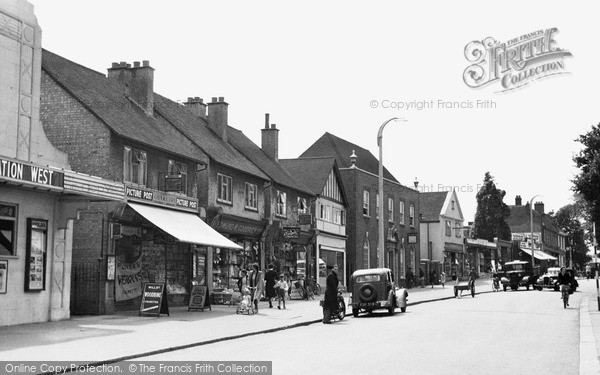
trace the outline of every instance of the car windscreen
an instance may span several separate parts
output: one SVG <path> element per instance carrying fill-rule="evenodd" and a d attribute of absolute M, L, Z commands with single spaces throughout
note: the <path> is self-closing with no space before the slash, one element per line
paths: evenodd
<path fill-rule="evenodd" d="M 380 275 L 372 274 L 368 275 L 361 275 L 356 277 L 356 282 L 359 283 L 372 282 L 376 282 L 380 280 Z"/>

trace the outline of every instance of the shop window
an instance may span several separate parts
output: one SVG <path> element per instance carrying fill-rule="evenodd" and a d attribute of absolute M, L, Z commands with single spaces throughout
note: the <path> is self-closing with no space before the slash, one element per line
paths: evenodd
<path fill-rule="evenodd" d="M 368 216 L 369 216 L 369 191 L 365 190 L 363 192 L 363 215 Z"/>
<path fill-rule="evenodd" d="M 147 155 L 145 151 L 140 150 L 127 146 L 124 147 L 123 170 L 123 181 L 143 186 L 146 186 L 147 176 Z"/>
<path fill-rule="evenodd" d="M 286 193 L 278 190 L 277 192 L 276 213 L 278 215 L 282 216 L 286 216 L 287 212 L 286 208 Z"/>
<path fill-rule="evenodd" d="M 219 202 L 231 204 L 232 202 L 232 177 L 221 174 L 217 174 L 218 193 L 217 200 Z"/>
<path fill-rule="evenodd" d="M 245 185 L 245 208 L 249 209 L 256 210 L 258 209 L 257 198 L 258 193 L 257 192 L 257 185 L 246 182 Z"/>
<path fill-rule="evenodd" d="M 400 201 L 399 204 L 399 223 L 403 225 L 405 224 L 405 218 L 404 220 L 405 214 L 405 205 L 403 201 Z"/>
<path fill-rule="evenodd" d="M 393 198 L 388 198 L 388 220 L 389 222 L 393 222 L 394 220 L 394 202 Z"/>
<path fill-rule="evenodd" d="M 0 256 L 5 255 L 11 256 L 16 254 L 16 247 L 15 245 L 16 237 L 17 205 L 0 204 Z"/>
<path fill-rule="evenodd" d="M 304 198 L 298 197 L 298 213 L 300 214 L 304 214 L 308 213 L 308 208 L 306 198 Z"/>

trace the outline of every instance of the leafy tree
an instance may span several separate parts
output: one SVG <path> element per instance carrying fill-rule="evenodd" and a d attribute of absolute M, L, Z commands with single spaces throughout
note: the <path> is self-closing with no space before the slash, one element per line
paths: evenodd
<path fill-rule="evenodd" d="M 510 215 L 510 210 L 507 204 L 502 201 L 506 193 L 502 190 L 497 188 L 493 177 L 487 171 L 484 178 L 483 185 L 476 196 L 477 202 L 477 207 L 473 227 L 473 234 L 474 238 L 479 238 L 491 241 L 496 237 L 502 240 L 511 240 L 511 233 L 510 228 L 506 222 L 506 218 Z"/>
<path fill-rule="evenodd" d="M 574 158 L 577 167 L 580 171 L 573 181 L 574 185 L 573 190 L 585 201 L 586 209 L 589 220 L 596 223 L 597 228 L 600 222 L 600 124 L 595 126 L 587 133 L 580 136 L 576 141 L 580 142 L 584 147 Z"/>
<path fill-rule="evenodd" d="M 573 264 L 575 268 L 584 269 L 587 262 L 588 262 L 592 259 L 587 254 L 588 249 L 585 236 L 586 231 L 584 219 L 585 217 L 585 211 L 582 202 L 578 202 L 576 197 L 576 202 L 562 207 L 553 215 L 552 215 L 557 224 L 567 235 L 567 247 L 571 247 Z M 569 259 L 570 254 L 567 252 L 567 259 Z"/>

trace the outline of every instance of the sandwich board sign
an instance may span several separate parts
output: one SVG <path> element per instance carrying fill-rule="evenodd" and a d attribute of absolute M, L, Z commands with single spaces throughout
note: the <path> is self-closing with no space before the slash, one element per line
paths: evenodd
<path fill-rule="evenodd" d="M 168 305 L 165 285 L 161 283 L 151 283 L 144 283 L 139 314 L 140 316 L 145 315 L 155 316 L 159 317 L 161 313 L 169 315 Z"/>
<path fill-rule="evenodd" d="M 188 311 L 194 309 L 203 311 L 206 306 L 212 311 L 210 303 L 208 299 L 208 290 L 207 286 L 199 285 L 194 285 L 192 288 L 188 307 Z"/>

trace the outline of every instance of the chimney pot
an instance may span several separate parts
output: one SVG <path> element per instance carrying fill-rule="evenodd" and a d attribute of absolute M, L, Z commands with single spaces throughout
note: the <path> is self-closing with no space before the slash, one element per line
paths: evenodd
<path fill-rule="evenodd" d="M 212 97 L 211 100 L 214 104 L 215 103 L 217 102 L 217 97 Z"/>
<path fill-rule="evenodd" d="M 271 124 L 271 129 L 276 129 L 276 124 Z"/>
<path fill-rule="evenodd" d="M 127 63 L 125 61 L 121 61 L 120 64 L 121 67 L 126 67 Z"/>
<path fill-rule="evenodd" d="M 224 97 L 219 97 L 218 100 L 220 102 L 224 102 L 224 100 L 225 102 Z"/>
<path fill-rule="evenodd" d="M 192 103 L 193 102 L 193 98 L 192 97 L 188 97 L 187 100 L 188 103 Z"/>
<path fill-rule="evenodd" d="M 143 67 L 148 67 L 150 66 L 149 61 L 150 60 L 144 60 L 142 61 Z"/>
<path fill-rule="evenodd" d="M 268 129 L 269 127 L 269 115 L 270 117 L 269 113 L 266 113 L 265 116 L 265 129 Z"/>
<path fill-rule="evenodd" d="M 198 102 L 202 103 L 202 99 L 199 97 L 194 97 L 194 100 Z"/>
<path fill-rule="evenodd" d="M 517 195 L 515 198 L 515 205 L 517 206 L 521 206 L 522 204 L 522 199 L 520 195 Z"/>
<path fill-rule="evenodd" d="M 131 64 L 126 64 L 125 67 L 127 68 L 131 68 Z"/>
<path fill-rule="evenodd" d="M 115 68 L 119 67 L 119 63 L 115 62 L 112 62 L 111 67 L 111 68 Z"/>
<path fill-rule="evenodd" d="M 140 62 L 138 61 L 134 61 L 134 67 L 140 67 Z"/>

